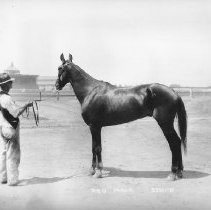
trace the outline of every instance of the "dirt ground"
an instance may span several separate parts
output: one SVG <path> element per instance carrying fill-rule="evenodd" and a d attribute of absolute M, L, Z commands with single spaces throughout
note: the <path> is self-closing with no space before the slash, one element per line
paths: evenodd
<path fill-rule="evenodd" d="M 0 210 L 28 210 L 87 209 L 97 210 L 106 209 L 153 209 L 158 210 L 181 209 L 211 209 L 211 128 L 211 98 L 186 99 L 185 102 L 188 114 L 188 155 L 184 156 L 185 178 L 173 182 L 166 180 L 171 164 L 171 155 L 167 142 L 155 121 L 151 118 L 147 118 L 117 126 L 103 128 L 102 132 L 103 160 L 104 165 L 103 178 L 97 179 L 87 175 L 91 164 L 91 136 L 88 128 L 82 120 L 80 114 L 80 107 L 75 98 L 60 98 L 60 102 L 53 98 L 47 98 L 39 102 L 40 124 L 37 128 L 30 113 L 30 119 L 21 118 L 21 149 L 20 182 L 18 186 L 12 187 L 5 185 L 0 185 Z"/>

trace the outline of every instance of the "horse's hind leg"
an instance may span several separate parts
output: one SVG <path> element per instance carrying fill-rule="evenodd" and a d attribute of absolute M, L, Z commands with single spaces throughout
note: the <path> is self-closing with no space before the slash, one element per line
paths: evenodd
<path fill-rule="evenodd" d="M 167 123 L 163 124 L 159 124 L 169 144 L 170 149 L 172 153 L 172 166 L 171 168 L 172 174 L 169 175 L 169 179 L 175 180 L 177 178 L 182 178 L 182 174 L 183 166 L 182 160 L 181 145 L 181 141 L 176 132 L 173 126 L 173 123 L 169 124 L 165 124 Z"/>
<path fill-rule="evenodd" d="M 159 109 L 155 109 L 153 115 L 153 116 L 156 120 L 161 128 L 163 132 L 163 133 L 167 140 L 171 151 L 172 153 L 172 165 L 171 170 L 170 179 L 174 180 L 178 177 L 181 178 L 182 176 L 183 165 L 182 160 L 181 145 L 181 141 L 174 128 L 174 124 L 173 124 L 176 112 L 173 106 L 169 107 L 163 107 Z"/>

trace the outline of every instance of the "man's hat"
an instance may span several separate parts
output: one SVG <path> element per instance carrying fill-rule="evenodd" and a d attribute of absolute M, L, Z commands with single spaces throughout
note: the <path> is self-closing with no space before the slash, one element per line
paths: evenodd
<path fill-rule="evenodd" d="M 15 79 L 10 77 L 9 74 L 5 73 L 4 73 L 0 75 L 0 85 L 4 84 L 11 81 L 14 81 Z"/>

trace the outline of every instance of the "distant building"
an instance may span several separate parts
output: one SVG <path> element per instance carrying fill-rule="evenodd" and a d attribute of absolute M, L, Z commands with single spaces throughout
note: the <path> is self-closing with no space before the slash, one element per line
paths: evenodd
<path fill-rule="evenodd" d="M 19 70 L 14 66 L 13 61 L 10 66 L 6 69 L 5 68 L 4 73 L 8 73 L 12 78 L 15 78 L 15 80 L 13 84 L 13 89 L 38 89 L 37 80 L 38 75 L 31 75 L 21 74 Z"/>
<path fill-rule="evenodd" d="M 47 76 L 31 75 L 21 74 L 19 69 L 16 68 L 12 62 L 10 66 L 2 72 L 7 73 L 13 78 L 15 78 L 15 80 L 13 84 L 13 90 L 18 89 L 30 89 L 44 91 L 54 91 L 52 92 L 56 91 L 55 85 L 57 77 L 55 76 Z M 70 84 L 67 84 L 62 90 L 62 92 L 69 92 L 69 94 L 74 95 L 73 89 L 72 88 Z"/>
<path fill-rule="evenodd" d="M 55 84 L 57 77 L 55 76 L 38 76 L 37 80 L 37 84 L 40 90 L 46 91 L 50 91 L 55 90 Z"/>
<path fill-rule="evenodd" d="M 37 84 L 40 90 L 43 91 L 56 91 L 56 89 L 55 85 L 57 78 L 56 76 L 38 76 L 37 79 Z M 75 95 L 74 94 L 73 90 L 70 84 L 68 84 L 61 90 L 70 92 L 71 95 Z"/>

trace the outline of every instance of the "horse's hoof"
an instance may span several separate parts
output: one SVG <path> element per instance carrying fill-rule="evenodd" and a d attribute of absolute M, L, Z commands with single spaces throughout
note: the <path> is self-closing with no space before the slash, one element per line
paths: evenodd
<path fill-rule="evenodd" d="M 95 170 L 92 168 L 90 168 L 89 173 L 90 176 L 93 176 L 95 174 Z"/>
<path fill-rule="evenodd" d="M 96 169 L 95 172 L 96 173 L 92 176 L 95 178 L 102 178 L 102 171 L 98 169 Z"/>
<path fill-rule="evenodd" d="M 177 175 L 174 173 L 170 173 L 167 178 L 168 181 L 173 181 L 177 180 Z"/>
<path fill-rule="evenodd" d="M 182 179 L 183 177 L 183 175 L 182 171 L 178 171 L 177 174 L 176 174 L 178 179 Z"/>

